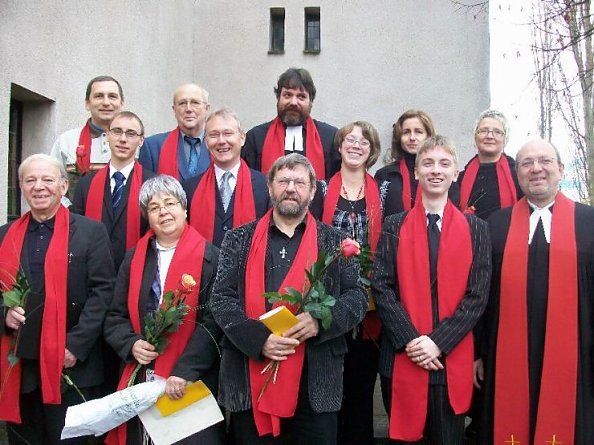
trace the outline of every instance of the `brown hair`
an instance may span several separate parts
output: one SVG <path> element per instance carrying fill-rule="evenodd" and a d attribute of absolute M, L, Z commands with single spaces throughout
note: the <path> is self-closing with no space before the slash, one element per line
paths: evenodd
<path fill-rule="evenodd" d="M 340 148 L 346 137 L 355 127 L 360 127 L 364 138 L 370 142 L 370 154 L 365 164 L 365 168 L 368 169 L 375 164 L 381 151 L 380 141 L 378 132 L 374 126 L 368 122 L 364 121 L 355 121 L 344 126 L 336 132 L 334 140 L 334 147 L 337 151 Z"/>

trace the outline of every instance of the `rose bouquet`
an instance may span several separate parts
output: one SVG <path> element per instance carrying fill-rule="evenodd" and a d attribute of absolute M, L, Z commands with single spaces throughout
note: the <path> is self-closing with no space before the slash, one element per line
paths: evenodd
<path fill-rule="evenodd" d="M 361 249 L 359 243 L 346 237 L 333 255 L 328 255 L 324 252 L 320 252 L 316 261 L 310 268 L 305 270 L 306 276 L 308 281 L 305 286 L 305 291 L 301 292 L 294 288 L 288 287 L 283 290 L 287 293 L 273 292 L 266 292 L 263 296 L 272 304 L 283 301 L 296 307 L 295 313 L 309 312 L 311 316 L 319 321 L 324 329 L 329 328 L 332 322 L 332 315 L 331 308 L 336 304 L 336 299 L 331 295 L 327 293 L 322 281 L 329 267 L 341 257 L 348 258 L 357 256 L 361 254 Z M 261 372 L 267 376 L 258 398 L 260 400 L 271 379 L 275 384 L 280 362 L 276 360 L 271 360 Z"/>
<path fill-rule="evenodd" d="M 155 347 L 155 351 L 160 355 L 164 352 L 169 343 L 168 335 L 177 331 L 183 322 L 183 318 L 190 310 L 189 306 L 185 304 L 185 299 L 193 290 L 196 285 L 194 278 L 188 274 L 183 274 L 180 281 L 180 285 L 177 289 L 166 291 L 163 295 L 163 302 L 156 311 L 146 314 L 144 318 L 144 333 L 146 341 Z M 137 364 L 131 375 L 127 385 L 129 387 L 133 385 L 135 381 L 139 371 L 143 365 Z"/>

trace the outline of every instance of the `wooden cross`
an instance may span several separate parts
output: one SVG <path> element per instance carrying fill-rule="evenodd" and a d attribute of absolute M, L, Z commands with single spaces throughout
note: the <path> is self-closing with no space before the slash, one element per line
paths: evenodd
<path fill-rule="evenodd" d="M 562 442 L 558 441 L 557 441 L 555 433 L 554 435 L 553 433 L 552 440 L 548 441 L 545 442 L 552 445 L 562 445 Z"/>

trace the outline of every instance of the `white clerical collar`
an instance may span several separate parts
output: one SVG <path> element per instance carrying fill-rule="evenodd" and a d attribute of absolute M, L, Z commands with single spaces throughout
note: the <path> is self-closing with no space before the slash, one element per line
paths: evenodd
<path fill-rule="evenodd" d="M 292 126 L 290 127 L 286 127 L 285 138 L 285 151 L 292 152 L 304 152 L 303 143 L 303 126 Z"/>
<path fill-rule="evenodd" d="M 550 245 L 550 238 L 552 217 L 552 213 L 550 209 L 554 204 L 554 201 L 542 208 L 539 207 L 532 203 L 528 199 L 528 203 L 532 210 L 533 210 L 530 216 L 530 230 L 529 235 L 528 244 L 530 244 L 538 224 L 538 220 L 542 220 L 542 223 L 546 240 Z"/>
<path fill-rule="evenodd" d="M 441 232 L 443 219 L 444 208 L 443 208 L 436 212 L 430 212 L 426 210 L 425 209 L 426 216 L 430 214 L 430 213 L 439 215 L 439 219 L 436 223 L 436 224 Z M 427 227 L 429 223 L 427 219 Z"/>

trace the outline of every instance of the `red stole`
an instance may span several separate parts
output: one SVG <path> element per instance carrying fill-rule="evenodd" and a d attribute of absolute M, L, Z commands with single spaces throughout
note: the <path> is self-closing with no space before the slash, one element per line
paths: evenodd
<path fill-rule="evenodd" d="M 190 224 L 207 239 L 212 242 L 214 235 L 214 230 L 216 207 L 216 192 L 217 182 L 215 173 L 214 164 L 211 164 L 200 180 L 192 199 L 190 214 Z M 251 172 L 245 161 L 241 160 L 236 184 L 234 193 L 235 197 L 233 211 L 233 228 L 238 227 L 256 219 L 256 213 L 251 180 Z"/>
<path fill-rule="evenodd" d="M 503 153 L 496 164 L 496 171 L 501 208 L 510 207 L 517 201 L 517 193 L 511 170 L 506 156 Z M 463 212 L 468 207 L 468 203 L 472 190 L 480 165 L 478 156 L 475 156 L 469 163 L 466 168 L 462 182 L 460 186 L 460 202 L 459 207 Z"/>
<path fill-rule="evenodd" d="M 66 318 L 68 265 L 69 211 L 60 205 L 55 217 L 54 232 L 47 251 L 44 267 L 45 285 L 45 302 L 43 310 L 40 345 L 40 370 L 42 399 L 44 404 L 61 404 L 60 382 L 66 345 Z M 11 333 L 2 335 L 0 354 L 0 377 L 3 390 L 0 400 L 0 419 L 21 424 L 19 400 L 21 381 L 21 366 L 20 361 L 9 371 L 7 356 L 11 348 Z M 4 283 L 12 283 L 19 269 L 22 249 L 30 219 L 30 211 L 13 223 L 8 230 L 0 247 L 0 256 L 4 265 L 0 269 L 0 281 Z M 3 291 L 11 286 L 3 287 Z"/>
<path fill-rule="evenodd" d="M 409 315 L 412 322 L 421 335 L 427 335 L 433 331 L 429 256 L 426 212 L 420 199 L 414 207 L 406 216 L 400 230 L 396 267 L 402 305 Z M 442 229 L 440 237 L 437 270 L 438 306 L 440 320 L 452 315 L 465 295 L 473 258 L 470 228 L 465 216 L 449 201 L 444 210 Z M 391 415 L 389 432 L 390 438 L 407 441 L 415 441 L 422 438 L 426 417 L 428 398 L 429 372 L 414 364 L 404 352 L 395 354 L 393 372 Z M 447 357 L 447 377 L 449 401 L 456 415 L 465 412 L 470 406 L 472 393 L 473 351 L 472 332 L 469 332 Z"/>
<path fill-rule="evenodd" d="M 301 343 L 296 349 L 296 353 L 289 356 L 287 360 L 281 362 L 275 384 L 271 381 L 258 403 L 258 398 L 266 377 L 261 372 L 269 360 L 259 362 L 249 358 L 249 370 L 252 406 L 255 422 L 260 436 L 271 433 L 275 436 L 280 435 L 280 417 L 288 418 L 294 415 L 297 404 L 299 386 L 305 354 L 305 344 Z M 266 312 L 265 299 L 263 295 L 266 290 L 265 281 L 266 254 L 269 228 L 273 210 L 271 208 L 260 220 L 257 224 L 252 240 L 245 273 L 245 294 L 246 314 L 249 318 L 256 319 Z M 305 269 L 309 267 L 316 261 L 318 254 L 316 221 L 308 211 L 305 231 L 295 258 L 279 290 L 283 291 L 286 287 L 292 287 L 303 292 L 307 283 Z M 278 306 L 284 302 L 277 302 L 272 307 Z"/>
<path fill-rule="evenodd" d="M 262 151 L 261 172 L 266 174 L 274 162 L 279 158 L 285 155 L 285 127 L 277 116 L 271 123 L 266 135 L 263 145 Z M 304 150 L 306 156 L 313 166 L 317 180 L 325 179 L 325 163 L 323 147 L 317 128 L 312 118 L 308 117 L 305 123 L 306 138 Z"/>
<path fill-rule="evenodd" d="M 402 188 L 402 197 L 403 207 L 404 211 L 412 209 L 413 204 L 410 173 L 404 157 L 401 157 L 399 164 L 399 168 L 402 178 L 403 185 Z M 418 186 L 414 202 L 418 202 L 421 198 L 421 192 Z"/>
<path fill-rule="evenodd" d="M 199 289 L 201 289 L 201 275 L 206 243 L 205 239 L 191 227 L 186 226 L 177 246 L 168 270 L 164 288 L 165 292 L 179 288 L 182 274 L 190 274 L 196 282 L 193 292 L 186 296 L 185 303 L 190 307 L 190 311 L 184 317 L 183 322 L 179 329 L 168 337 L 170 342 L 163 353 L 154 362 L 154 373 L 164 378 L 168 378 L 177 360 L 183 352 L 195 329 L 196 308 L 199 302 Z M 135 333 L 142 333 L 142 322 L 139 309 L 140 295 L 148 246 L 154 232 L 150 229 L 139 241 L 131 262 L 128 301 L 128 307 L 132 328 Z M 126 445 L 126 423 L 109 432 L 106 443 L 110 445 Z M 118 385 L 118 390 L 124 389 L 137 363 L 135 362 L 126 364 Z"/>
<path fill-rule="evenodd" d="M 126 249 L 129 249 L 137 243 L 140 237 L 141 215 L 139 203 L 139 193 L 142 183 L 142 167 L 138 161 L 134 161 L 134 165 L 130 178 L 130 186 L 128 195 L 126 216 L 127 220 L 126 235 Z M 99 170 L 91 180 L 89 191 L 86 203 L 85 216 L 100 222 L 102 221 L 102 215 L 106 182 L 109 180 L 109 171 L 110 167 L 108 163 L 106 166 Z"/>
<path fill-rule="evenodd" d="M 365 195 L 366 209 L 368 217 L 368 241 L 372 254 L 375 253 L 381 230 L 382 216 L 381 201 L 378 187 L 376 182 L 370 174 L 366 173 L 365 180 Z M 334 214 L 339 198 L 342 185 L 342 177 L 340 171 L 331 178 L 328 184 L 328 188 L 324 202 L 324 209 L 322 217 L 322 221 L 327 224 L 333 225 Z M 371 338 L 378 341 L 381 330 L 381 321 L 375 311 L 367 313 L 363 321 L 363 327 L 364 329 L 363 338 Z"/>
<path fill-rule="evenodd" d="M 86 174 L 90 171 L 91 161 L 90 163 L 92 141 L 90 123 L 89 119 L 82 129 L 80 134 L 77 148 L 75 153 L 76 155 L 76 163 L 77 171 L 82 175 Z"/>
<path fill-rule="evenodd" d="M 552 214 L 548 279 L 549 283 L 545 342 L 541 385 L 534 443 L 545 443 L 555 435 L 558 443 L 574 443 L 578 360 L 578 290 L 577 251 L 575 229 L 575 203 L 559 192 L 556 196 Z M 499 325 L 498 329 L 495 382 L 494 443 L 502 443 L 512 436 L 519 442 L 529 444 L 529 389 L 527 319 L 527 268 L 529 247 L 528 243 L 530 210 L 527 200 L 523 197 L 513 208 L 503 258 L 501 278 Z"/>
<path fill-rule="evenodd" d="M 157 171 L 158 174 L 166 174 L 180 180 L 178 165 L 178 148 L 180 131 L 179 128 L 174 128 L 167 136 L 164 141 L 160 151 L 159 160 Z"/>

